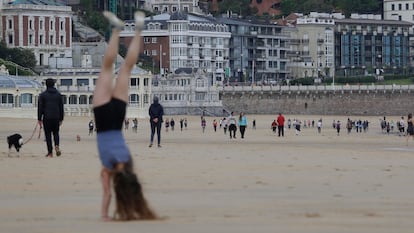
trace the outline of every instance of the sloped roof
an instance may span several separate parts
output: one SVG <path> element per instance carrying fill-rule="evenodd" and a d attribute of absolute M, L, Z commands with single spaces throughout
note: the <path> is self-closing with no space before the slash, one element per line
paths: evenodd
<path fill-rule="evenodd" d="M 43 5 L 61 6 L 66 6 L 66 4 L 61 0 L 15 0 L 9 4 L 13 5 L 24 4 Z"/>
<path fill-rule="evenodd" d="M 23 77 L 7 75 L 0 74 L 0 88 L 41 88 L 42 86 L 42 84 L 28 77 Z"/>

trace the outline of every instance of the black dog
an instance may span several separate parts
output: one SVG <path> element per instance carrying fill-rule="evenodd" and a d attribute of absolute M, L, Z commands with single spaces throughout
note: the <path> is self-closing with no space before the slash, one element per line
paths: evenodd
<path fill-rule="evenodd" d="M 19 134 L 14 134 L 7 137 L 7 141 L 9 148 L 9 152 L 8 156 L 10 157 L 10 154 L 12 146 L 14 146 L 17 152 L 19 157 L 19 151 L 23 144 L 23 139 L 21 135 Z"/>

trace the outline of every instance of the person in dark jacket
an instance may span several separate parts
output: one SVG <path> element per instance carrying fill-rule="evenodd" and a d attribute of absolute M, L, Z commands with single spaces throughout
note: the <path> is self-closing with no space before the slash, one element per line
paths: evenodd
<path fill-rule="evenodd" d="M 164 113 L 163 108 L 161 104 L 159 104 L 159 100 L 156 96 L 153 98 L 153 102 L 151 105 L 149 109 L 150 122 L 151 126 L 151 132 L 150 143 L 149 147 L 152 147 L 155 133 L 155 129 L 157 132 L 158 147 L 161 147 L 161 128 L 163 120 L 163 115 Z"/>
<path fill-rule="evenodd" d="M 59 91 L 54 87 L 55 81 L 49 78 L 50 79 L 46 79 L 46 85 L 47 89 L 39 95 L 38 106 L 38 123 L 41 128 L 43 127 L 45 135 L 47 148 L 48 152 L 46 157 L 53 157 L 52 137 L 52 133 L 55 147 L 56 155 L 60 157 L 61 153 L 59 146 L 59 128 L 63 121 L 64 117 L 64 113 L 63 100 L 61 95 Z"/>

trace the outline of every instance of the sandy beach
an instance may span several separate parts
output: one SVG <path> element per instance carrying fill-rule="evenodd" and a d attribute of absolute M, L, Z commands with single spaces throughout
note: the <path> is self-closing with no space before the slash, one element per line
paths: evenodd
<path fill-rule="evenodd" d="M 206 133 L 202 133 L 199 116 L 187 116 L 190 125 L 187 130 L 179 131 L 179 119 L 183 116 L 173 116 L 176 122 L 175 131 L 162 132 L 162 148 L 149 147 L 149 124 L 147 119 L 140 119 L 137 134 L 130 129 L 124 133 L 147 199 L 154 210 L 167 219 L 160 221 L 104 222 L 100 221 L 101 186 L 99 178 L 100 164 L 96 147 L 95 135 L 88 136 L 88 123 L 90 118 L 66 117 L 61 129 L 61 157 L 45 158 L 46 146 L 42 135 L 39 140 L 36 135 L 22 148 L 19 159 L 14 149 L 9 159 L 6 136 L 18 132 L 26 139 L 31 136 L 36 123 L 35 119 L 2 118 L 0 133 L 3 143 L 0 156 L 0 233 L 29 233 L 149 232 L 153 233 L 170 232 L 182 233 L 211 232 L 266 232 L 347 233 L 354 232 L 397 233 L 414 232 L 414 186 L 412 180 L 414 176 L 414 141 L 410 138 L 408 147 L 404 138 L 395 133 L 388 135 L 381 133 L 378 117 L 350 117 L 352 119 L 370 120 L 369 132 L 346 134 L 345 123 L 348 116 L 284 116 L 292 119 L 296 117 L 302 120 L 316 120 L 322 117 L 324 123 L 322 133 L 318 134 L 316 128 L 302 128 L 300 135 L 296 136 L 293 129 L 286 129 L 285 137 L 279 137 L 271 132 L 270 125 L 276 116 L 266 115 L 247 115 L 250 124 L 243 139 L 231 139 L 220 130 L 213 132 L 212 117 L 208 117 Z M 333 119 L 342 121 L 341 135 L 337 136 L 331 125 Z M 253 130 L 250 123 L 255 118 L 257 122 L 257 129 Z M 399 115 L 388 119 L 399 120 Z M 76 135 L 80 135 L 81 141 L 76 141 Z M 112 201 L 111 212 L 114 206 Z"/>

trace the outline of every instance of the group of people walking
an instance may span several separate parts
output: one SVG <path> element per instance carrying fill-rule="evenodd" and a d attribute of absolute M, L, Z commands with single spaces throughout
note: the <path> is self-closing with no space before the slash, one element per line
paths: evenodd
<path fill-rule="evenodd" d="M 125 119 L 128 96 L 129 80 L 133 66 L 137 63 L 141 41 L 141 31 L 144 26 L 144 15 L 140 12 L 135 12 L 135 34 L 129 46 L 124 62 L 121 66 L 115 83 L 113 82 L 114 74 L 113 65 L 118 54 L 120 32 L 124 26 L 124 22 L 120 20 L 113 14 L 109 12 L 104 12 L 104 16 L 112 26 L 112 30 L 107 50 L 104 56 L 101 71 L 94 90 L 93 109 L 95 119 L 90 121 L 88 125 L 90 135 L 96 131 L 98 153 L 102 166 L 100 174 L 103 194 L 101 208 L 101 220 L 106 221 L 114 219 L 123 220 L 148 219 L 158 219 L 157 215 L 149 206 L 143 194 L 143 189 L 135 172 L 132 158 L 122 132 L 123 124 L 127 127 Z M 38 125 L 44 129 L 47 149 L 46 157 L 53 157 L 53 148 L 57 156 L 61 155 L 59 135 L 59 128 L 64 119 L 63 100 L 61 95 L 54 86 L 54 79 L 46 79 L 47 89 L 39 96 L 38 105 Z M 163 120 L 164 110 L 156 95 L 148 111 L 151 130 L 149 147 L 153 147 L 155 134 L 157 135 L 157 147 L 161 147 L 161 131 Z M 219 124 L 226 134 L 228 130 L 230 139 L 237 139 L 237 129 L 240 133 L 240 138 L 245 138 L 248 121 L 244 112 L 240 112 L 237 118 L 232 111 L 230 115 L 221 119 Z M 285 121 L 283 114 L 279 113 L 277 117 L 272 123 L 271 128 L 275 134 L 277 128 L 278 137 L 284 137 Z M 412 114 L 410 113 L 407 120 L 407 145 L 409 136 L 414 137 Z M 108 215 L 112 194 L 112 187 L 115 195 L 116 206 L 113 217 Z M 204 133 L 207 124 L 206 119 L 202 115 L 201 126 Z M 294 122 L 296 134 L 300 131 L 300 122 Z M 404 130 L 405 121 L 401 121 L 398 126 L 400 132 Z M 181 119 L 180 124 L 183 130 L 183 123 L 187 128 L 187 120 Z M 340 131 L 340 120 L 335 125 L 338 135 Z M 217 131 L 217 121 L 213 120 L 213 131 Z M 319 134 L 322 126 L 322 119 L 317 124 Z M 175 127 L 172 119 L 167 127 Z M 257 121 L 253 120 L 253 128 L 255 129 Z M 133 124 L 138 126 L 138 122 L 134 120 Z"/>
<path fill-rule="evenodd" d="M 231 112 L 229 116 L 222 118 L 219 123 L 221 129 L 222 127 L 224 131 L 224 134 L 227 134 L 227 130 L 229 133 L 230 139 L 236 139 L 236 134 L 238 127 L 240 132 L 240 136 L 243 140 L 245 138 L 245 134 L 248 123 L 247 117 L 246 117 L 244 112 L 240 112 L 238 119 L 234 116 L 234 112 Z M 215 119 L 213 122 L 213 127 L 216 132 L 217 123 Z"/>

